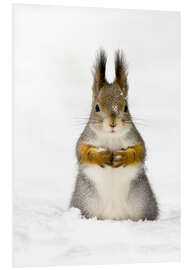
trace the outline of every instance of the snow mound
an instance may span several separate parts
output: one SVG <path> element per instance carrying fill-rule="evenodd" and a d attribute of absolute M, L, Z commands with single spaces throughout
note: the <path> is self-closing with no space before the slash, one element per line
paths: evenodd
<path fill-rule="evenodd" d="M 87 219 L 81 218 L 79 210 L 74 208 L 65 211 L 60 207 L 46 204 L 41 207 L 35 208 L 20 202 L 15 208 L 14 245 L 14 266 L 42 266 L 72 264 L 102 264 L 123 263 L 146 262 L 152 262 L 175 261 L 179 260 L 180 248 L 180 235 L 179 226 L 180 220 L 179 216 L 171 216 L 168 218 L 152 222 L 150 221 L 140 222 L 124 221 L 110 221 L 112 220 L 101 221 L 94 219 Z"/>

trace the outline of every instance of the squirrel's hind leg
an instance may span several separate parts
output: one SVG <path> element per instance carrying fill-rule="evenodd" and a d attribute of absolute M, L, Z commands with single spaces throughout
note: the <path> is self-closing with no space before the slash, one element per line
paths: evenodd
<path fill-rule="evenodd" d="M 135 179 L 131 185 L 131 189 L 130 189 L 128 202 L 131 209 L 131 213 L 130 217 L 133 221 L 144 220 L 155 220 L 157 219 L 159 214 L 159 210 L 157 202 L 154 194 L 148 181 L 147 177 L 144 172 L 142 175 L 138 176 L 136 180 Z"/>
<path fill-rule="evenodd" d="M 95 202 L 97 198 L 96 192 L 95 188 L 87 177 L 81 172 L 78 173 L 77 177 L 74 192 L 73 192 L 70 204 L 70 207 L 74 207 L 80 209 L 81 213 L 82 216 L 86 218 L 92 218 L 93 216 L 90 212 L 90 207 L 93 203 L 93 201 Z"/>

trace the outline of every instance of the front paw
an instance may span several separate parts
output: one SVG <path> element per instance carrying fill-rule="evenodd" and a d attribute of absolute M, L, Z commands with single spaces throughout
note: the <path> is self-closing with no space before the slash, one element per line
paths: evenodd
<path fill-rule="evenodd" d="M 133 163 L 134 161 L 135 163 L 135 152 L 132 148 L 131 150 L 127 151 L 114 152 L 113 155 L 113 161 L 112 166 L 113 168 L 117 168 L 121 166 L 125 167 L 126 166 Z"/>
<path fill-rule="evenodd" d="M 114 152 L 113 157 L 112 167 L 115 168 L 117 168 L 121 166 L 125 166 L 124 165 L 127 161 L 127 154 L 126 156 L 125 152 Z"/>
<path fill-rule="evenodd" d="M 99 161 L 99 165 L 104 168 L 106 166 L 104 165 L 112 166 L 113 155 L 112 152 L 111 152 L 107 150 L 103 151 L 101 151 L 100 154 Z"/>
<path fill-rule="evenodd" d="M 112 152 L 111 152 L 107 150 L 100 151 L 97 149 L 91 149 L 88 153 L 88 159 L 92 162 L 98 165 L 103 168 L 104 168 L 106 164 L 107 165 L 112 166 L 112 159 L 113 155 Z"/>

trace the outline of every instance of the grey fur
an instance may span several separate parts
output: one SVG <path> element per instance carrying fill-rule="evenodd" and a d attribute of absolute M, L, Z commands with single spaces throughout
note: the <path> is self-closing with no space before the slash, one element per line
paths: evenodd
<path fill-rule="evenodd" d="M 92 206 L 93 204 L 97 205 L 100 201 L 100 195 L 93 181 L 85 174 L 84 170 L 87 165 L 79 164 L 80 156 L 78 148 L 81 143 L 90 144 L 91 140 L 93 145 L 114 151 L 118 151 L 120 149 L 110 149 L 108 145 L 98 144 L 100 140 L 100 132 L 96 131 L 98 123 L 103 121 L 112 114 L 111 110 L 113 105 L 118 106 L 118 112 L 116 116 L 121 121 L 126 121 L 127 125 L 130 127 L 123 137 L 124 141 L 127 142 L 139 143 L 145 147 L 143 139 L 133 123 L 132 118 L 129 112 L 124 114 L 120 112 L 126 101 L 128 87 L 126 78 L 127 74 L 126 75 L 125 61 L 123 57 L 123 53 L 117 52 L 116 55 L 116 74 L 120 75 L 119 68 L 121 72 L 125 72 L 124 83 L 125 81 L 124 89 L 120 89 L 116 80 L 111 84 L 106 81 L 104 71 L 105 71 L 106 55 L 103 50 L 102 53 L 97 56 L 97 64 L 95 65 L 96 71 L 94 75 L 93 98 L 92 108 L 89 121 L 88 122 L 77 143 L 76 152 L 79 168 L 74 191 L 71 198 L 70 207 L 74 207 L 79 208 L 83 216 L 87 218 L 91 218 L 95 216 L 94 212 L 92 212 Z M 156 199 L 145 172 L 145 159 L 142 167 L 138 172 L 135 178 L 131 181 L 127 196 L 127 204 L 133 206 L 127 218 L 134 221 L 141 220 L 154 220 L 158 218 L 159 211 Z M 102 84 L 102 89 L 96 89 L 100 83 L 96 78 L 96 74 L 103 74 L 102 75 L 102 83 L 105 79 L 105 84 Z M 95 112 L 95 104 L 99 103 L 104 112 L 102 116 Z M 100 68 L 100 56 L 101 54 L 102 67 L 102 71 L 98 71 L 97 68 Z M 123 98 L 119 94 L 122 91 Z M 100 215 L 96 217 L 100 219 Z"/>
<path fill-rule="evenodd" d="M 145 220 L 145 219 L 149 220 L 153 220 L 157 219 L 158 215 L 158 207 L 156 199 L 154 194 L 152 190 L 144 170 L 141 175 L 138 176 L 131 184 L 131 188 L 128 195 L 128 203 L 137 202 L 136 205 L 136 216 L 132 220 L 136 221 L 140 219 Z"/>

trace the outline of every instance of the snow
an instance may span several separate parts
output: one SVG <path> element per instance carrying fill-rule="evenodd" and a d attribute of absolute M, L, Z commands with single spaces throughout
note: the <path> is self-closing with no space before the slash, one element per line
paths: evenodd
<path fill-rule="evenodd" d="M 97 147 L 97 152 L 101 152 L 105 150 L 104 148 L 100 147 L 98 149 Z"/>
<path fill-rule="evenodd" d="M 179 13 L 166 12 L 113 10 L 68 8 L 45 6 L 15 5 L 14 10 L 14 148 L 14 179 L 13 183 L 14 215 L 14 266 L 40 266 L 74 264 L 100 264 L 148 262 L 179 261 L 180 255 L 180 142 L 179 47 Z M 90 111 L 92 78 L 91 69 L 96 50 L 102 46 L 108 51 L 107 76 L 110 82 L 114 79 L 113 58 L 115 48 L 122 48 L 130 64 L 128 105 L 136 125 L 145 140 L 147 151 L 147 175 L 158 199 L 160 210 L 159 220 L 155 222 L 109 221 L 102 221 L 82 219 L 78 209 L 67 209 L 74 186 L 77 169 L 75 154 L 76 142 L 87 120 Z"/>
<path fill-rule="evenodd" d="M 114 112 L 118 112 L 118 105 L 113 105 L 112 108 Z"/>
<path fill-rule="evenodd" d="M 20 250 L 15 259 L 16 266 L 41 266 L 71 264 L 93 264 L 122 263 L 143 262 L 160 262 L 174 260 L 179 260 L 179 217 L 175 216 L 161 220 L 157 222 L 149 222 L 113 221 L 98 221 L 94 219 L 81 219 L 79 211 L 75 208 L 67 211 L 60 209 L 45 206 L 36 210 L 29 207 L 25 208 L 26 213 L 21 216 L 25 223 L 20 220 L 15 236 L 16 250 Z"/>

